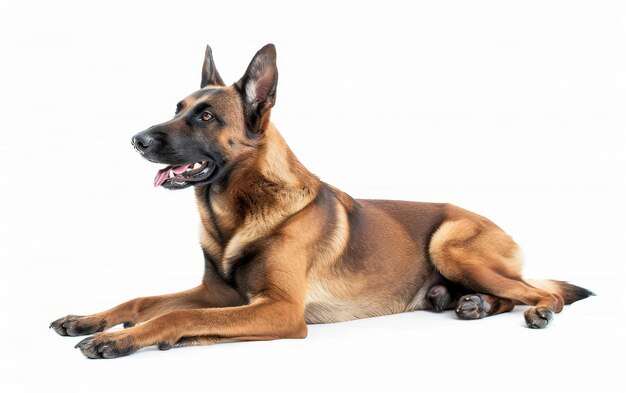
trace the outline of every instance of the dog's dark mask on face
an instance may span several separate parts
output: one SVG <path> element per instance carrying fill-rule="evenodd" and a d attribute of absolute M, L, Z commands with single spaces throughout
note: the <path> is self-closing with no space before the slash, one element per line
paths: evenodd
<path fill-rule="evenodd" d="M 174 118 L 168 121 L 151 127 L 132 138 L 132 144 L 143 157 L 150 161 L 168 165 L 157 172 L 154 182 L 155 187 L 162 186 L 169 189 L 180 189 L 192 186 L 206 185 L 227 177 L 229 171 L 242 155 L 253 155 L 263 136 L 263 132 L 269 124 L 269 113 L 275 102 L 277 81 L 276 54 L 274 46 L 270 44 L 264 47 L 255 55 L 243 77 L 231 87 L 225 85 L 214 64 L 211 49 L 207 46 L 202 72 L 201 89 L 193 93 L 178 103 Z"/>

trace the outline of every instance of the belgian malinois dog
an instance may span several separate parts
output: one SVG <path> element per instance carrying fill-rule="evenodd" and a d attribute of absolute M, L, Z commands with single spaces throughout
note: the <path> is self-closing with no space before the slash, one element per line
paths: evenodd
<path fill-rule="evenodd" d="M 168 165 L 157 173 L 153 186 L 176 190 L 193 186 L 202 223 L 200 236 L 205 266 L 203 282 L 193 289 L 172 294 L 134 299 L 106 311 L 86 316 L 69 315 L 52 322 L 51 327 L 59 334 L 72 336 L 94 334 L 75 345 L 89 358 L 113 358 L 133 353 L 142 347 L 155 346 L 162 350 L 180 346 L 235 341 L 306 337 L 308 323 L 329 323 L 417 310 L 454 310 L 460 319 L 478 319 L 512 310 L 516 304 L 531 305 L 523 314 L 529 328 L 545 328 L 563 306 L 592 295 L 589 290 L 557 280 L 523 280 L 519 246 L 502 230 L 487 218 L 449 204 L 355 199 L 311 174 L 296 158 L 270 120 L 270 112 L 275 103 L 278 78 L 275 47 L 270 43 L 257 52 L 240 81 L 226 87 L 214 64 L 211 49 L 207 45 L 200 89 L 178 102 L 174 118 L 133 136 L 132 146 L 148 161 Z M 126 329 L 112 332 L 102 331 L 122 323 Z"/>

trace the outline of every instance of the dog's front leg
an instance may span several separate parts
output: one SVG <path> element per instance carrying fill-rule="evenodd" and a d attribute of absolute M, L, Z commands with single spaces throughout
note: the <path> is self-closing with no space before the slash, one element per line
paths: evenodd
<path fill-rule="evenodd" d="M 186 338 L 209 336 L 219 337 L 220 340 L 269 340 L 283 338 L 305 338 L 307 331 L 302 305 L 282 300 L 275 300 L 268 298 L 261 298 L 247 305 L 235 307 L 173 311 L 150 320 L 142 324 L 123 331 L 101 333 L 87 338 L 76 345 L 84 355 L 90 358 L 113 358 L 127 355 L 143 347 L 158 345 L 159 349 L 168 349 L 176 345 Z"/>
<path fill-rule="evenodd" d="M 51 323 L 50 327 L 63 336 L 74 336 L 91 334 L 102 331 L 119 324 L 123 323 L 125 327 L 130 327 L 136 324 L 173 310 L 230 306 L 243 304 L 243 299 L 231 288 L 222 283 L 217 282 L 207 283 L 186 291 L 159 296 L 141 297 L 126 302 L 106 311 L 86 316 L 69 315 L 58 319 Z"/>
<path fill-rule="evenodd" d="M 178 310 L 169 312 L 122 331 L 99 333 L 80 342 L 77 346 L 86 357 L 93 358 L 111 358 L 127 355 L 141 348 L 156 345 L 161 349 L 168 349 L 174 346 L 187 345 L 191 342 L 206 343 L 213 341 L 256 340 L 267 340 L 283 338 L 305 338 L 307 330 L 304 314 L 306 286 L 306 271 L 311 238 L 304 236 L 293 236 L 289 233 L 285 235 L 274 235 L 263 250 L 232 274 L 236 276 L 235 284 L 240 288 L 244 288 L 248 303 L 240 306 L 230 307 Z"/>

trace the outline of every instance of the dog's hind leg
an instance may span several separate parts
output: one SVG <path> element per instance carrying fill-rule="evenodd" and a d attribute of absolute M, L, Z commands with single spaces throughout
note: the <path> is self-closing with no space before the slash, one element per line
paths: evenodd
<path fill-rule="evenodd" d="M 443 276 L 449 280 L 471 290 L 490 295 L 470 295 L 466 301 L 464 296 L 457 306 L 461 317 L 469 316 L 471 319 L 511 310 L 515 301 L 534 306 L 525 311 L 526 322 L 530 328 L 543 328 L 551 321 L 553 314 L 561 311 L 564 303 L 560 294 L 533 287 L 521 279 L 521 261 L 519 256 L 518 247 L 510 237 L 494 224 L 482 217 L 459 209 L 453 212 L 455 217 L 443 223 L 432 237 L 429 249 L 432 263 Z M 495 311 L 492 305 L 497 305 Z"/>
<path fill-rule="evenodd" d="M 230 288 L 216 283 L 209 288 L 204 284 L 186 291 L 166 295 L 137 298 L 126 302 L 106 311 L 86 316 L 69 315 L 58 319 L 51 323 L 50 327 L 63 336 L 73 336 L 93 334 L 123 323 L 125 328 L 131 327 L 138 323 L 143 322 L 157 316 L 174 310 L 204 308 L 222 306 L 234 306 L 243 304 L 243 300 Z"/>

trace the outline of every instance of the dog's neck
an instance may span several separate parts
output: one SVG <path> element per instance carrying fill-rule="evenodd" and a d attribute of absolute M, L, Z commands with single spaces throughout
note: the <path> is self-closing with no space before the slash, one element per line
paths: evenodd
<path fill-rule="evenodd" d="M 306 169 L 296 157 L 274 125 L 270 123 L 268 128 L 263 132 L 265 133 L 256 164 L 258 172 L 263 178 L 272 183 L 281 185 L 287 188 L 301 189 L 307 187 L 316 189 L 319 185 L 319 179 Z"/>
<path fill-rule="evenodd" d="M 264 215 L 264 223 L 268 224 L 267 215 L 273 216 L 275 225 L 279 225 L 285 219 L 305 207 L 313 201 L 321 184 L 318 178 L 306 169 L 295 156 L 275 127 L 270 123 L 263 136 L 262 142 L 248 155 L 234 166 L 223 180 L 216 184 L 196 188 L 196 196 L 204 229 L 215 236 L 224 246 L 237 230 L 247 223 L 254 223 L 255 216 Z"/>

